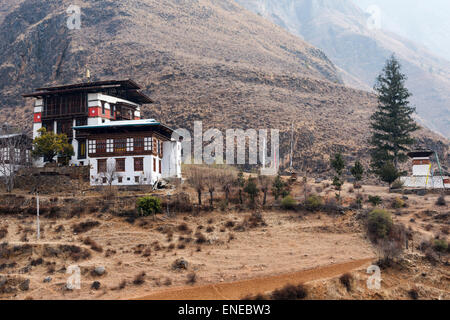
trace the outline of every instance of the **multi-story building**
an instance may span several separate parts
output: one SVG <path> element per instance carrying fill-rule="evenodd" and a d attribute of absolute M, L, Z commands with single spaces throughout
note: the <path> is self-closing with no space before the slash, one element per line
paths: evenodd
<path fill-rule="evenodd" d="M 149 184 L 153 185 L 162 178 L 181 178 L 181 144 L 178 139 L 173 138 L 173 130 L 151 119 L 143 120 L 113 121 L 106 123 L 74 127 L 76 138 L 87 142 L 88 149 L 87 154 L 87 160 L 90 165 L 90 177 L 91 185 L 136 185 Z"/>
<path fill-rule="evenodd" d="M 149 97 L 139 91 L 141 87 L 131 80 L 111 80 L 42 88 L 38 88 L 34 93 L 24 95 L 24 97 L 35 97 L 33 133 L 33 139 L 39 134 L 38 130 L 43 127 L 50 131 L 66 134 L 74 149 L 75 154 L 69 162 L 73 165 L 87 165 L 87 142 L 85 138 L 75 139 L 74 127 L 86 125 L 94 126 L 108 123 L 112 121 L 137 120 L 141 119 L 141 105 L 153 103 Z M 43 166 L 48 159 L 37 160 L 36 166 Z"/>

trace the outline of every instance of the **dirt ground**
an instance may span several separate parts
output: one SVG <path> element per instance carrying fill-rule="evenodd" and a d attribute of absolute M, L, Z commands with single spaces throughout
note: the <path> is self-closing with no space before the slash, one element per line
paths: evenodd
<path fill-rule="evenodd" d="M 358 210 L 351 210 L 341 215 L 329 215 L 319 212 L 310 213 L 274 210 L 262 211 L 263 224 L 239 226 L 251 215 L 250 211 L 212 212 L 193 214 L 179 214 L 175 217 L 142 218 L 133 222 L 106 212 L 86 214 L 68 219 L 41 218 L 42 238 L 36 242 L 35 217 L 0 216 L 0 229 L 7 229 L 7 233 L 0 242 L 4 242 L 10 253 L 7 259 L 0 257 L 0 279 L 8 279 L 13 289 L 0 294 L 0 299 L 105 299 L 174 298 L 174 294 L 182 299 L 207 298 L 228 298 L 239 299 L 249 295 L 268 292 L 290 282 L 306 282 L 311 288 L 311 299 L 392 299 L 408 297 L 407 289 L 422 282 L 421 297 L 449 299 L 450 277 L 448 265 L 428 266 L 414 248 L 421 241 L 441 233 L 449 222 L 448 216 L 443 220 L 435 219 L 436 215 L 448 213 L 448 207 L 436 207 L 437 194 L 422 196 L 408 194 L 405 208 L 391 209 L 395 220 L 411 227 L 415 233 L 413 244 L 408 252 L 410 265 L 400 273 L 390 270 L 384 273 L 385 292 L 368 292 L 364 284 L 367 277 L 365 268 L 378 258 L 378 253 L 366 237 L 365 231 L 357 217 Z M 390 201 L 402 195 L 388 193 L 386 187 L 364 186 L 360 192 L 365 195 L 376 194 L 383 198 L 383 205 L 389 207 Z M 66 283 L 70 276 L 66 270 L 73 265 L 81 267 L 81 289 L 67 290 Z M 343 272 L 352 272 L 356 290 L 350 293 L 344 290 L 337 279 Z M 335 192 L 326 182 L 318 184 L 310 182 L 308 191 L 331 197 Z M 73 226 L 85 221 L 95 221 L 99 224 L 86 231 L 74 232 Z M 352 191 L 350 185 L 345 185 L 343 191 L 344 203 L 353 199 L 358 191 Z M 173 267 L 173 263 L 180 258 L 187 262 L 186 269 Z M 303 189 L 297 185 L 292 192 L 297 199 L 302 200 Z M 101 265 L 106 273 L 99 275 L 92 271 Z M 101 285 L 98 289 L 91 288 L 95 280 Z M 220 294 L 211 296 L 210 290 Z M 366 209 L 372 207 L 365 202 Z M 421 282 L 414 279 L 417 275 Z M 22 286 L 28 280 L 28 285 Z"/>

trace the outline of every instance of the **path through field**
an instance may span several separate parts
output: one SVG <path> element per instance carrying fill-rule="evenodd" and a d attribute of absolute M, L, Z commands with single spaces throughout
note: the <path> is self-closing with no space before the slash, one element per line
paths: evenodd
<path fill-rule="evenodd" d="M 258 278 L 227 283 L 212 284 L 193 287 L 185 287 L 177 288 L 156 292 L 146 296 L 135 298 L 138 300 L 237 300 L 247 296 L 270 291 L 280 288 L 288 284 L 298 284 L 323 279 L 335 277 L 350 271 L 369 265 L 373 258 L 368 258 L 339 264 L 335 264 L 327 266 L 274 276 L 270 276 Z"/>

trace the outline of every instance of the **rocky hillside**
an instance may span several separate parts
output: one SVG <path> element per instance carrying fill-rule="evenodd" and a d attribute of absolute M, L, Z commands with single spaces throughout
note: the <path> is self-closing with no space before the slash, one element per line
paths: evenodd
<path fill-rule="evenodd" d="M 369 16 L 364 12 L 351 0 L 236 0 L 247 8 L 265 17 L 323 50 L 332 61 L 340 70 L 340 74 L 348 85 L 368 90 L 372 88 L 376 78 L 388 57 L 393 53 L 399 57 L 406 73 L 409 77 L 407 84 L 413 94 L 411 101 L 417 108 L 420 122 L 430 128 L 450 138 L 450 62 L 440 58 L 413 42 L 391 33 L 378 29 L 371 28 Z"/>
<path fill-rule="evenodd" d="M 367 156 L 368 119 L 375 105 L 374 97 L 369 93 L 345 87 L 335 67 L 323 52 L 263 18 L 246 10 L 231 0 L 170 0 L 78 1 L 82 14 L 81 30 L 70 30 L 66 27 L 67 9 L 72 1 L 56 0 L 42 1 L 32 0 L 0 1 L 0 82 L 1 120 L 30 127 L 32 116 L 31 101 L 25 101 L 20 95 L 37 87 L 81 81 L 87 67 L 95 79 L 133 79 L 144 86 L 144 91 L 157 102 L 144 108 L 144 116 L 157 118 L 174 127 L 192 128 L 194 120 L 204 120 L 204 128 L 276 128 L 286 133 L 294 121 L 296 132 L 296 168 L 304 165 L 314 171 L 327 170 L 328 155 L 338 150 L 342 151 L 350 158 Z M 445 154 L 449 143 L 424 130 L 422 140 L 434 145 Z M 283 134 L 282 155 L 288 155 L 288 134 Z"/>

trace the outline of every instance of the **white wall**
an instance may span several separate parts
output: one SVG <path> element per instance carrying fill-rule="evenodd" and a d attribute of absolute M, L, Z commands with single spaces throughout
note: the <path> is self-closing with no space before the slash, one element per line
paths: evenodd
<path fill-rule="evenodd" d="M 102 158 L 89 158 L 90 170 L 90 177 L 91 185 L 104 185 L 102 179 L 103 175 L 100 173 L 98 173 L 97 162 L 98 159 L 107 159 L 107 165 L 115 165 L 115 159 L 125 159 L 125 172 L 117 172 L 117 176 L 122 176 L 122 183 L 119 183 L 117 178 L 113 181 L 112 185 L 116 186 L 127 185 L 142 185 L 149 184 L 153 185 L 154 183 L 162 178 L 162 174 L 159 174 L 159 158 L 157 157 L 147 155 L 143 156 L 135 155 L 137 156 L 133 156 Z M 134 172 L 134 158 L 144 158 L 144 172 Z M 154 157 L 156 160 L 156 172 L 153 171 L 153 161 Z M 135 177 L 137 176 L 141 177 L 139 183 L 135 183 Z M 143 181 L 145 177 L 148 181 Z"/>
<path fill-rule="evenodd" d="M 431 189 L 441 189 L 444 187 L 443 182 L 443 180 L 441 176 L 428 177 L 424 176 L 413 176 L 411 177 L 401 177 L 400 179 L 402 183 L 403 181 L 403 186 L 408 188 Z M 445 184 L 445 188 L 450 188 L 450 184 Z"/>
<path fill-rule="evenodd" d="M 426 164 L 422 165 L 413 165 L 413 176 L 425 176 L 430 175 L 430 164 Z"/>

